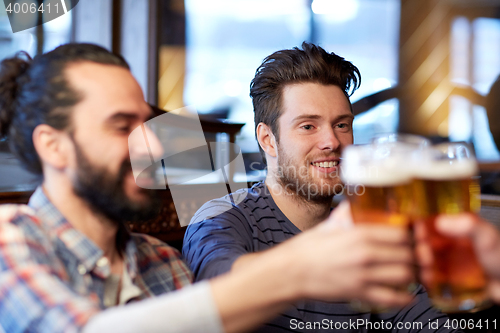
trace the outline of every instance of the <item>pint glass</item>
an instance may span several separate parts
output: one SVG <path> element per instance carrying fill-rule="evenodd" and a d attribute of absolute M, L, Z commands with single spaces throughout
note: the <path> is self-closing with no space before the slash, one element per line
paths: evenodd
<path fill-rule="evenodd" d="M 343 153 L 342 168 L 342 179 L 347 189 L 345 193 L 350 203 L 354 223 L 372 223 L 409 227 L 413 205 L 412 182 L 412 175 L 409 168 L 405 167 L 405 156 L 410 150 L 405 144 L 393 143 L 389 146 L 374 144 L 346 147 Z"/>
<path fill-rule="evenodd" d="M 371 141 L 373 144 L 380 145 L 398 145 L 403 144 L 409 148 L 420 149 L 426 148 L 431 145 L 431 141 L 422 136 L 409 134 L 391 133 L 387 133 L 385 134 L 381 134 L 374 137 Z"/>
<path fill-rule="evenodd" d="M 413 148 L 393 141 L 390 145 L 382 144 L 373 144 L 357 146 L 353 145 L 345 148 L 342 155 L 342 171 L 341 176 L 346 188 L 344 193 L 349 200 L 354 224 L 365 223 L 389 225 L 404 228 L 410 228 L 411 218 L 413 207 L 413 179 L 409 168 L 405 166 L 407 153 L 410 153 Z M 359 311 L 367 311 L 375 313 L 385 312 L 391 309 L 359 303 L 352 303 L 353 308 Z M 400 286 L 400 290 L 413 291 L 415 284 Z"/>
<path fill-rule="evenodd" d="M 418 208 L 415 218 L 416 222 L 422 224 L 425 236 L 430 245 L 433 257 L 432 278 L 426 285 L 429 294 L 435 306 L 445 312 L 471 311 L 483 308 L 489 303 L 486 294 L 486 280 L 482 269 L 475 256 L 473 247 L 470 240 L 466 238 L 452 238 L 441 235 L 435 228 L 436 217 L 440 214 L 455 214 L 465 212 L 477 213 L 480 208 L 480 188 L 475 178 L 478 172 L 477 164 L 466 145 L 457 143 L 444 143 L 419 152 L 418 167 L 414 170 L 416 178 L 414 185 L 415 200 Z"/>

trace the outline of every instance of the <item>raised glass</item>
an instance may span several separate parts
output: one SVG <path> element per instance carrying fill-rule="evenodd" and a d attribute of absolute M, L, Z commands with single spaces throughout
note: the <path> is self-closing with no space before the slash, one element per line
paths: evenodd
<path fill-rule="evenodd" d="M 478 169 L 476 161 L 467 145 L 459 143 L 444 143 L 418 152 L 418 167 L 414 168 L 415 177 L 414 188 L 416 208 L 415 222 L 421 224 L 433 256 L 432 277 L 426 284 L 428 292 L 435 306 L 445 312 L 473 311 L 486 307 L 489 303 L 486 291 L 487 281 L 480 264 L 475 256 L 473 247 L 469 238 L 455 238 L 447 237 L 438 232 L 435 227 L 436 218 L 440 214 L 477 213 L 480 208 L 480 189 L 477 180 Z"/>

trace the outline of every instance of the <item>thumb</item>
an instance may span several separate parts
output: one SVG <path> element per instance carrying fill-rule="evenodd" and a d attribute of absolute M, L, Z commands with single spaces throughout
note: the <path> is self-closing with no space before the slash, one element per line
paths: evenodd
<path fill-rule="evenodd" d="M 456 237 L 469 237 L 472 241 L 474 247 L 479 260 L 482 264 L 488 274 L 496 279 L 500 279 L 500 233 L 493 225 L 473 214 L 462 214 L 458 215 L 449 215 L 439 217 L 436 224 L 437 230 L 447 236 Z"/>
<path fill-rule="evenodd" d="M 332 212 L 328 218 L 325 222 L 329 228 L 340 229 L 346 229 L 350 228 L 354 225 L 353 221 L 349 202 L 347 200 L 343 200 Z"/>
<path fill-rule="evenodd" d="M 438 231 L 444 235 L 452 237 L 472 237 L 478 224 L 478 220 L 477 216 L 473 214 L 463 213 L 464 214 L 450 215 L 440 215 L 436 220 L 435 226 Z"/>

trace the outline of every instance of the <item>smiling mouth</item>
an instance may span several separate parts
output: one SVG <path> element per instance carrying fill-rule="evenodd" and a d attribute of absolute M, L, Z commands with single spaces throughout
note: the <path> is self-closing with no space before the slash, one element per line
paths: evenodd
<path fill-rule="evenodd" d="M 315 166 L 317 167 L 324 168 L 329 168 L 337 166 L 339 163 L 339 161 L 326 161 L 324 162 L 315 162 L 311 164 Z"/>

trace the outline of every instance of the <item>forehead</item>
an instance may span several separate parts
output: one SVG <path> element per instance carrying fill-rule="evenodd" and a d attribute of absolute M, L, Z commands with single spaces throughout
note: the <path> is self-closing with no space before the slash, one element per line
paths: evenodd
<path fill-rule="evenodd" d="M 289 84 L 283 88 L 282 99 L 282 110 L 281 117 L 288 118 L 294 118 L 299 115 L 307 114 L 316 115 L 329 119 L 352 114 L 349 101 L 343 91 L 337 85 L 325 85 L 317 83 L 308 83 Z"/>
<path fill-rule="evenodd" d="M 80 63 L 70 64 L 64 71 L 64 75 L 70 86 L 78 92 L 81 96 L 81 101 L 74 107 L 73 116 L 76 120 L 76 127 L 81 122 L 88 120 L 95 122 L 105 119 L 118 111 L 125 111 L 128 113 L 133 113 L 142 118 L 150 113 L 150 108 L 144 100 L 143 94 L 139 85 L 132 75 L 129 70 L 115 65 L 106 65 L 89 62 L 82 62 Z"/>

